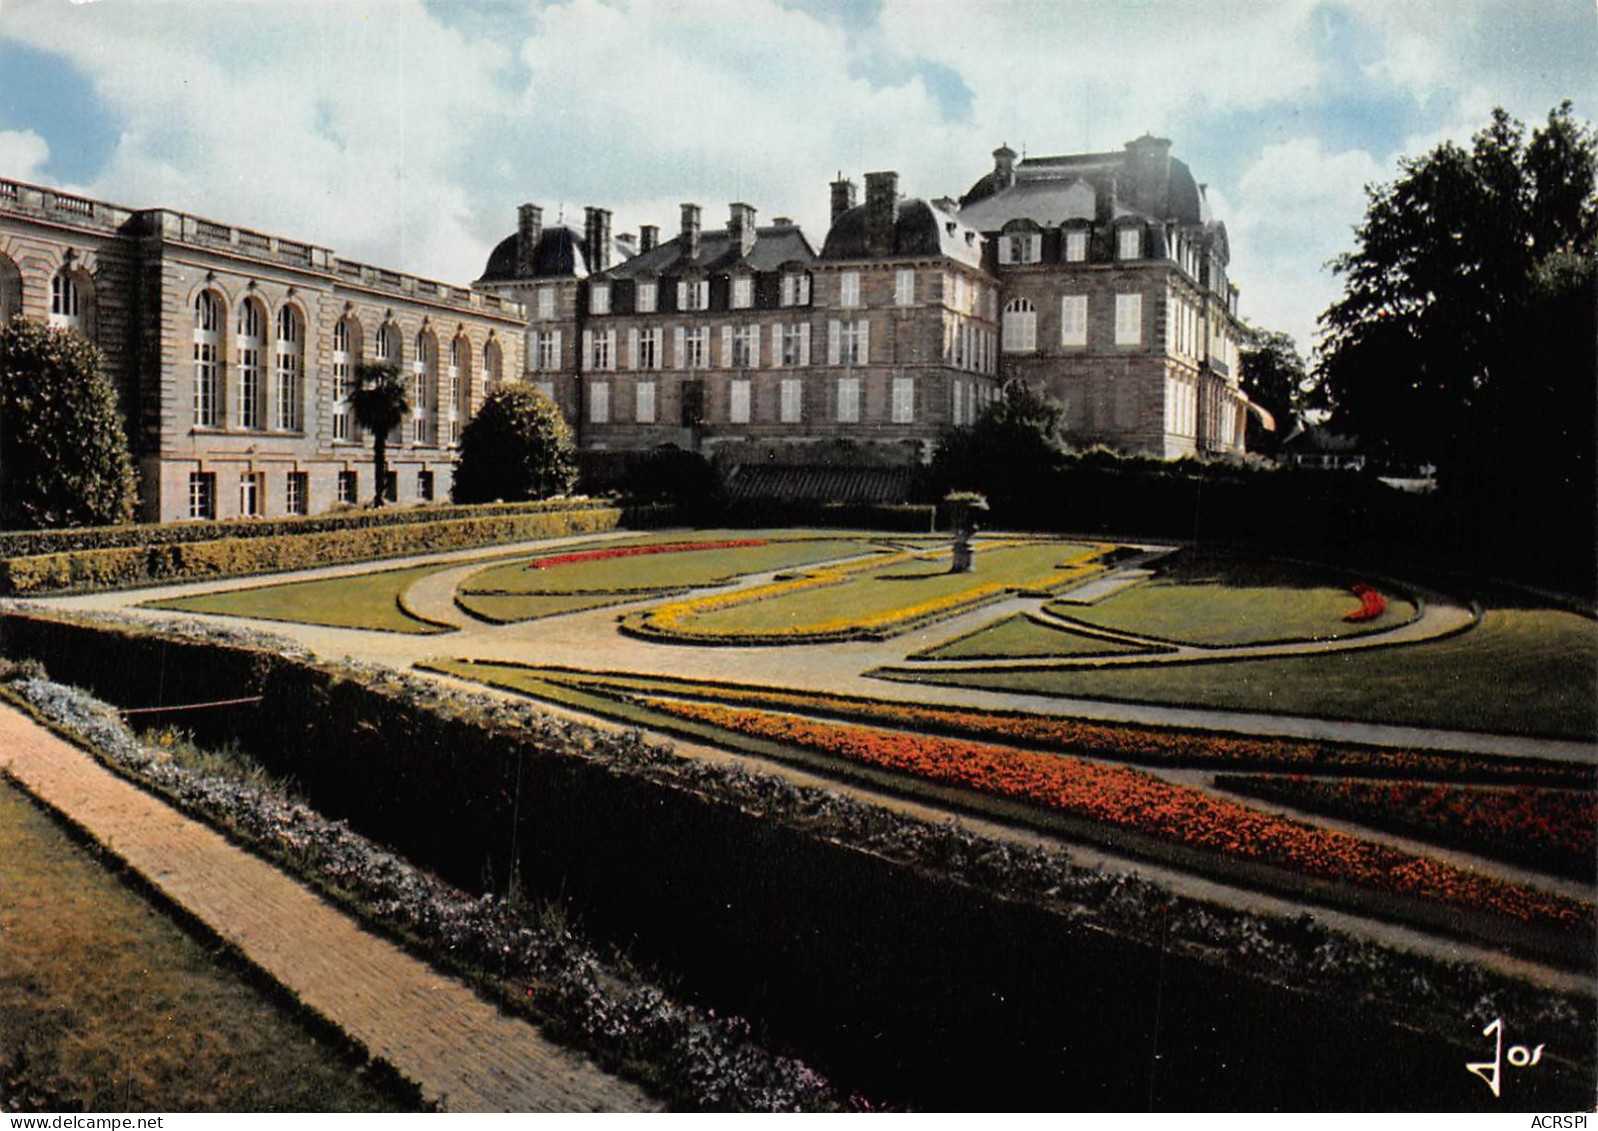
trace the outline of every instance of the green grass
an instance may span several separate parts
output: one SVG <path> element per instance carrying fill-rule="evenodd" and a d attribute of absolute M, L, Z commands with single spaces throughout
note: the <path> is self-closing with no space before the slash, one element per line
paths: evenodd
<path fill-rule="evenodd" d="M 1598 623 L 1573 614 L 1547 609 L 1501 609 L 1489 611 L 1479 626 L 1460 635 L 1414 645 L 1280 658 L 1088 670 L 930 673 L 908 668 L 879 670 L 876 674 L 896 680 L 1060 696 L 1272 713 L 1476 731 L 1576 738 L 1598 737 Z"/>
<path fill-rule="evenodd" d="M 1384 591 L 1389 606 L 1379 617 L 1353 624 L 1342 619 L 1360 608 L 1360 601 L 1347 587 L 1359 578 L 1343 577 L 1321 568 L 1282 562 L 1234 557 L 1217 552 L 1184 549 L 1165 561 L 1157 577 L 1088 606 L 1060 604 L 1049 611 L 1090 625 L 1183 644 L 1226 646 L 1315 639 L 1332 639 L 1389 629 L 1412 621 L 1420 614 L 1416 604 L 1390 591 Z"/>
<path fill-rule="evenodd" d="M 0 780 L 0 1091 L 26 1111 L 406 1111 L 398 1100 L 377 1087 L 336 1047 L 254 986 L 127 885 L 19 791 Z"/>
<path fill-rule="evenodd" d="M 633 598 L 615 595 L 491 595 L 462 593 L 457 591 L 456 602 L 465 611 L 482 620 L 497 624 L 509 624 L 623 603 Z"/>
<path fill-rule="evenodd" d="M 737 576 L 802 566 L 868 553 L 874 545 L 870 540 L 834 538 L 794 540 L 789 537 L 763 546 L 653 554 L 559 565 L 541 569 L 528 569 L 523 562 L 495 566 L 469 577 L 460 588 L 464 594 L 555 594 L 673 590 L 710 585 Z M 579 551 L 564 547 L 551 553 L 562 554 Z M 721 539 L 686 539 L 658 539 L 667 542 Z M 744 537 L 730 532 L 728 538 Z"/>
<path fill-rule="evenodd" d="M 915 654 L 912 659 L 943 661 L 987 659 L 1020 659 L 1139 653 L 1147 649 L 1068 631 L 1039 623 L 1022 614 L 1015 614 L 967 635 Z"/>
<path fill-rule="evenodd" d="M 989 585 L 1013 586 L 1046 583 L 1057 564 L 1087 551 L 1088 546 L 1058 541 L 989 548 L 977 553 L 974 573 L 948 574 L 948 558 L 940 548 L 931 562 L 891 563 L 860 572 L 840 584 L 800 591 L 706 613 L 695 618 L 695 630 L 726 635 L 800 633 L 829 624 L 850 624 L 887 615 Z"/>
<path fill-rule="evenodd" d="M 427 565 L 334 578 L 292 582 L 147 602 L 143 607 L 336 627 L 367 629 L 419 635 L 451 631 L 413 616 L 401 609 L 398 598 L 407 588 L 428 575 L 460 563 L 435 563 Z"/>

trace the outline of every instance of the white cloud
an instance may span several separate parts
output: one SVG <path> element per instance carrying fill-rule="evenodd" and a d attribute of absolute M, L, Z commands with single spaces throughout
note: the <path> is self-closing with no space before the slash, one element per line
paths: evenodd
<path fill-rule="evenodd" d="M 10 178 L 26 181 L 38 179 L 44 166 L 49 158 L 49 147 L 45 139 L 32 130 L 0 130 L 0 173 Z"/>

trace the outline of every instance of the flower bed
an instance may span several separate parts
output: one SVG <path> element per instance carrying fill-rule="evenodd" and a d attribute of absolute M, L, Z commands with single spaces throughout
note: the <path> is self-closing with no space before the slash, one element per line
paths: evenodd
<path fill-rule="evenodd" d="M 831 724 L 758 710 L 649 698 L 644 701 L 651 709 L 746 735 L 788 743 L 856 763 L 914 775 L 928 781 L 1036 805 L 1064 815 L 1187 847 L 1290 870 L 1301 875 L 1570 929 L 1591 930 L 1598 922 L 1593 905 L 1494 879 L 1344 833 L 1288 820 L 1129 768 L 1016 749 L 851 725 Z"/>
<path fill-rule="evenodd" d="M 645 555 L 726 549 L 761 547 L 768 543 L 762 539 L 742 539 L 717 541 L 672 543 L 642 546 L 620 547 L 555 555 L 534 559 L 524 564 L 524 569 L 542 569 L 571 564 Z"/>
<path fill-rule="evenodd" d="M 1592 880 L 1598 851 L 1598 797 L 1587 791 L 1521 787 L 1483 788 L 1410 781 L 1378 782 L 1355 780 L 1331 781 L 1295 776 L 1222 776 L 1216 785 L 1252 796 L 1353 820 L 1505 860 Z"/>
<path fill-rule="evenodd" d="M 1361 600 L 1361 608 L 1350 613 L 1343 618 L 1347 623 L 1359 623 L 1376 619 L 1386 611 L 1388 606 L 1385 596 L 1375 588 L 1363 583 L 1355 583 L 1348 588 Z"/>

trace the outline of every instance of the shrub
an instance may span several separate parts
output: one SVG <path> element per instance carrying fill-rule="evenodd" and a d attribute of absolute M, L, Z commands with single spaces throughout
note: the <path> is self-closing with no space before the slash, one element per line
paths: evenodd
<path fill-rule="evenodd" d="M 525 384 L 511 383 L 494 388 L 461 435 L 460 452 L 455 468 L 452 496 L 456 503 L 535 499 L 568 492 L 576 482 L 577 466 L 574 443 L 561 412 L 551 400 Z"/>

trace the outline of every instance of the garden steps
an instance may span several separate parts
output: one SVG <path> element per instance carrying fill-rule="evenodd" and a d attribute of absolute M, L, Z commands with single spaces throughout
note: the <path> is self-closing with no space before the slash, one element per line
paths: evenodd
<path fill-rule="evenodd" d="M 101 766 L 94 758 L 9 706 L 0 706 L 0 769 L 127 864 L 161 894 L 234 948 L 310 1010 L 419 1087 L 423 1098 L 448 1111 L 560 1111 L 649 1110 L 657 1106 L 637 1087 L 604 1073 L 580 1055 L 547 1041 L 532 1024 L 504 1015 L 463 986 L 377 936 L 290 877 Z"/>

